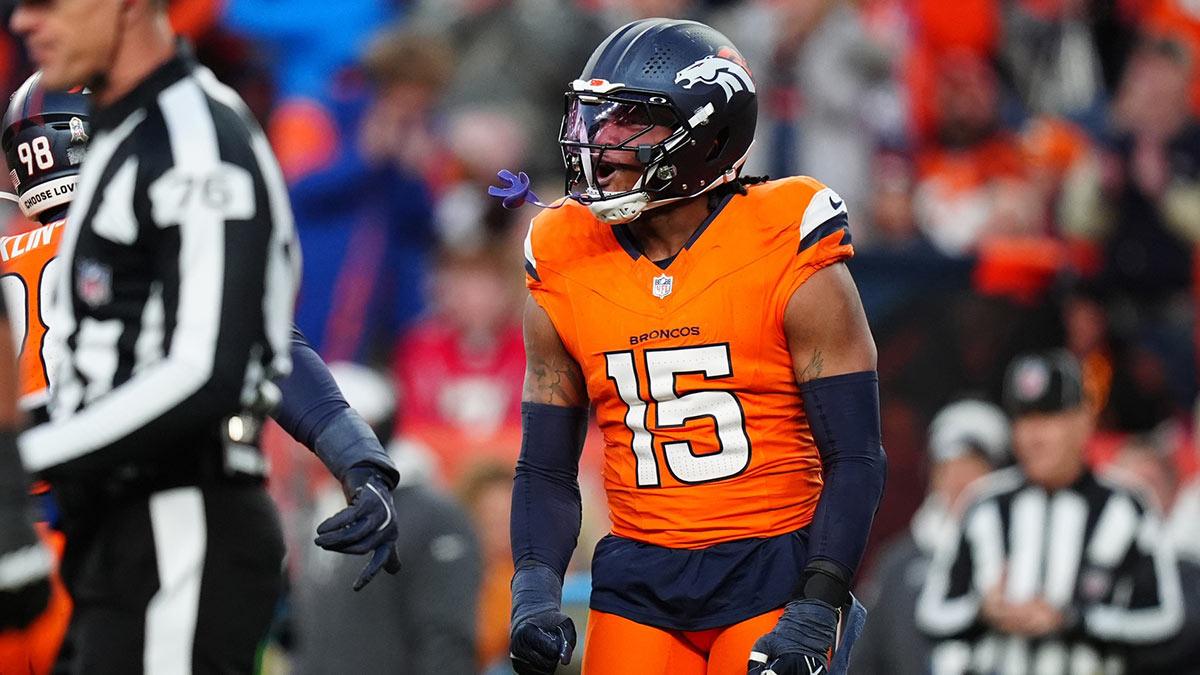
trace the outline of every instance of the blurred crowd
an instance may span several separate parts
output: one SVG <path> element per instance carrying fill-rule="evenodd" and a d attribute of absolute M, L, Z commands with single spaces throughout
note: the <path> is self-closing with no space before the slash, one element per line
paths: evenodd
<path fill-rule="evenodd" d="M 750 61 L 761 101 L 757 140 L 745 173 L 816 176 L 847 200 L 857 254 L 851 262 L 878 343 L 884 434 L 892 477 L 872 535 L 876 543 L 910 531 L 920 544 L 927 481 L 933 495 L 956 483 L 925 431 L 939 409 L 964 395 L 999 402 L 1004 369 L 1015 353 L 1062 346 L 1078 359 L 1097 423 L 1084 451 L 1091 467 L 1121 466 L 1152 490 L 1157 510 L 1188 509 L 1200 523 L 1200 499 L 1177 497 L 1200 463 L 1193 432 L 1197 387 L 1195 239 L 1200 238 L 1200 6 L 1188 0 L 341 0 L 335 7 L 316 0 L 173 0 L 172 20 L 218 77 L 238 89 L 266 129 L 289 183 L 305 265 L 296 321 L 327 362 L 341 362 L 348 399 L 358 396 L 398 461 L 427 529 L 411 543 L 434 562 L 375 584 L 403 594 L 446 584 L 472 625 L 451 627 L 419 613 L 378 619 L 427 628 L 408 635 L 463 633 L 476 644 L 475 664 L 503 667 L 507 653 L 507 495 L 520 438 L 522 242 L 532 207 L 507 212 L 484 191 L 500 169 L 526 170 L 543 197 L 563 194 L 557 136 L 565 89 L 603 36 L 626 21 L 653 15 L 701 19 L 727 34 Z M 355 610 L 322 598 L 319 587 L 337 576 L 306 552 L 310 523 L 329 509 L 320 470 L 276 434 L 272 486 L 293 539 L 294 602 L 282 610 L 275 659 L 301 669 L 340 637 L 306 629 L 312 616 L 349 621 Z M 576 569 L 585 576 L 591 545 L 607 528 L 599 474 L 599 433 L 591 433 L 583 462 L 585 524 Z M 0 34 L 0 79 L 11 92 L 30 71 L 19 44 Z M 567 584 L 567 603 L 586 605 L 586 584 Z M 882 546 L 870 549 L 863 579 L 871 580 Z"/>

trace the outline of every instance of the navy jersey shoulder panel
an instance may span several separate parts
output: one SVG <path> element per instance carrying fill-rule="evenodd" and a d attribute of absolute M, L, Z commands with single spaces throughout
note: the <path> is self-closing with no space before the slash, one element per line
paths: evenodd
<path fill-rule="evenodd" d="M 826 237 L 840 230 L 842 235 L 839 245 L 848 245 L 852 243 L 847 214 L 844 210 L 818 226 L 806 236 L 802 240 L 798 248 L 798 253 L 805 251 Z"/>

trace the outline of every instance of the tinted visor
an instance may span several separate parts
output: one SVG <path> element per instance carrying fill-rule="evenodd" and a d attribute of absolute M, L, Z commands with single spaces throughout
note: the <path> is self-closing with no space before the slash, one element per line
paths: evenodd
<path fill-rule="evenodd" d="M 564 162 L 567 169 L 567 190 L 570 195 L 582 193 L 593 198 L 604 198 L 614 196 L 603 192 L 596 183 L 596 177 L 604 164 L 633 169 L 649 169 L 664 159 L 670 146 L 683 132 L 679 117 L 668 100 L 660 96 L 616 95 L 596 95 L 571 92 L 567 94 L 567 104 L 560 135 Z M 656 127 L 665 127 L 672 132 L 664 141 L 659 135 L 654 143 L 646 135 Z M 644 175 L 641 183 L 642 189 L 653 191 L 656 186 L 650 176 Z"/>
<path fill-rule="evenodd" d="M 655 126 L 675 127 L 679 120 L 665 99 L 655 103 L 626 97 L 580 97 L 569 94 L 561 141 L 574 144 L 613 147 L 629 146 L 636 149 L 636 140 Z"/>

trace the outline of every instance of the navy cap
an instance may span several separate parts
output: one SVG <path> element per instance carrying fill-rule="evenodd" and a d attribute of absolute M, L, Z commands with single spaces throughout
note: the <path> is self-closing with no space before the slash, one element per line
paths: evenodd
<path fill-rule="evenodd" d="M 1011 362 L 1005 374 L 1003 390 L 1003 404 L 1009 415 L 1015 417 L 1023 414 L 1036 412 L 1049 413 L 1069 410 L 1083 403 L 1083 385 L 1080 363 L 1069 351 L 1060 349 L 1050 351 L 1022 354 Z"/>

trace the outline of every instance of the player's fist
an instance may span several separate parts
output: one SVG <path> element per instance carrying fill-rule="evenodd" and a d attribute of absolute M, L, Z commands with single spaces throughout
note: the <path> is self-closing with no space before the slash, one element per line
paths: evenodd
<path fill-rule="evenodd" d="M 752 651 L 747 675 L 823 675 L 825 671 L 824 661 L 813 657 L 794 654 L 787 654 L 771 659 L 764 652 Z"/>
<path fill-rule="evenodd" d="M 43 578 L 15 589 L 7 589 L 0 592 L 0 630 L 26 627 L 44 611 L 48 603 L 51 590 L 48 579 Z"/>
<path fill-rule="evenodd" d="M 49 575 L 53 565 L 51 555 L 30 531 L 25 546 L 0 553 L 0 629 L 24 628 L 46 609 L 50 594 Z"/>
<path fill-rule="evenodd" d="M 513 667 L 518 675 L 552 675 L 559 664 L 566 665 L 570 663 L 577 638 L 576 630 L 572 620 L 560 611 L 545 611 L 526 618 L 513 628 L 510 643 L 510 655 Z"/>
<path fill-rule="evenodd" d="M 838 621 L 838 612 L 832 605 L 816 599 L 803 599 L 788 603 L 783 614 L 772 631 L 757 639 L 751 651 L 747 671 L 748 675 L 821 675 L 825 673 L 830 652 L 834 645 Z"/>

